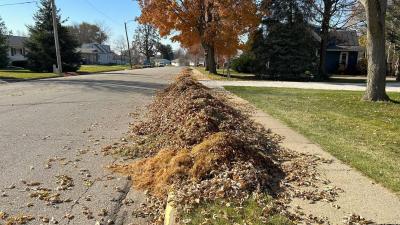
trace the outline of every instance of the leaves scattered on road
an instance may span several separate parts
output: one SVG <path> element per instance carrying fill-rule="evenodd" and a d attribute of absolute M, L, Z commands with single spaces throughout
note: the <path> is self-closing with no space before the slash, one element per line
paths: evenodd
<path fill-rule="evenodd" d="M 66 175 L 58 175 L 60 176 L 56 176 L 56 183 L 61 186 L 59 186 L 58 185 L 57 190 L 71 190 L 74 186 L 74 182 L 72 178 Z"/>

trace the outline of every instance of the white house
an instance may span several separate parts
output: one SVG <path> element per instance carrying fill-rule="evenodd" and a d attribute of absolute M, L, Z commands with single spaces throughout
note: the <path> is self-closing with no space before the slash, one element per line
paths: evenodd
<path fill-rule="evenodd" d="M 161 66 L 171 65 L 171 61 L 166 59 L 154 59 L 155 66 L 158 66 L 156 67 L 163 65 Z"/>
<path fill-rule="evenodd" d="M 206 65 L 205 64 L 205 60 L 200 58 L 201 59 L 192 59 L 189 61 L 189 65 L 193 67 L 202 66 Z"/>
<path fill-rule="evenodd" d="M 10 62 L 11 63 L 18 61 L 25 61 L 27 60 L 26 55 L 26 50 L 24 46 L 24 43 L 27 37 L 15 36 L 10 35 L 9 37 L 8 35 L 8 44 L 9 48 L 8 55 Z"/>
<path fill-rule="evenodd" d="M 108 64 L 113 64 L 114 62 L 115 54 L 112 50 L 111 52 L 111 48 L 109 45 L 105 45 L 94 43 L 86 43 L 88 44 L 84 44 L 79 48 L 77 49 L 81 54 L 82 59 L 84 64 L 99 64 L 103 65 Z"/>
<path fill-rule="evenodd" d="M 189 61 L 186 59 L 181 58 L 173 60 L 171 64 L 172 64 L 172 66 L 180 67 L 181 66 L 189 66 Z"/>

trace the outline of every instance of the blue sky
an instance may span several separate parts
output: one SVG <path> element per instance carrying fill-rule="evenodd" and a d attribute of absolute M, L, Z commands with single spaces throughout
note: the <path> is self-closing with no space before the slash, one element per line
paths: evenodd
<path fill-rule="evenodd" d="M 78 23 L 84 21 L 92 23 L 96 23 L 99 22 L 107 26 L 110 30 L 112 35 L 109 44 L 113 45 L 116 39 L 120 39 L 125 34 L 124 25 L 124 21 L 131 20 L 140 15 L 140 9 L 136 1 L 130 0 L 56 0 L 57 7 L 61 9 L 63 19 L 68 18 L 67 24 Z M 1 5 L 31 1 L 34 0 L 0 0 L 0 15 L 3 19 L 9 30 L 12 30 L 15 35 L 22 33 L 27 33 L 26 25 L 34 23 L 32 17 L 37 8 L 37 3 L 19 5 L 15 5 L 1 6 Z M 129 22 L 128 26 L 131 39 L 137 22 Z M 179 44 L 174 43 L 174 48 L 179 47 Z M 171 43 L 167 40 L 164 40 L 165 43 Z"/>

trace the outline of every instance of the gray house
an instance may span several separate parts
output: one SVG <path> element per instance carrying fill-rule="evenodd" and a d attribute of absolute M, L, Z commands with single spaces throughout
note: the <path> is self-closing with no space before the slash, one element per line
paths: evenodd
<path fill-rule="evenodd" d="M 8 37 L 8 47 L 9 45 L 8 57 L 10 61 L 11 64 L 18 61 L 27 61 L 26 54 L 27 52 L 24 46 L 24 42 L 26 41 L 26 37 L 17 36 L 13 36 L 11 35 L 9 36 Z"/>
<path fill-rule="evenodd" d="M 81 56 L 84 64 L 92 65 L 97 64 L 103 65 L 110 64 L 114 63 L 115 54 L 112 50 L 111 52 L 111 48 L 109 45 L 105 45 L 94 43 L 87 43 L 89 44 L 84 44 L 79 48 L 76 50 L 81 53 Z"/>

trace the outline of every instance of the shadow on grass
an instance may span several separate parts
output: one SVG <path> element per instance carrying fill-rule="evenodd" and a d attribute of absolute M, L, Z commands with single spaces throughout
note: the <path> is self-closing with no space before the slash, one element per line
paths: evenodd
<path fill-rule="evenodd" d="M 29 81 L 45 79 L 54 78 L 61 77 L 56 75 L 55 76 L 41 77 L 22 78 L 14 77 L 10 77 L 2 76 L 0 74 L 0 81 L 3 81 L 11 83 L 18 82 Z"/>
<path fill-rule="evenodd" d="M 0 70 L 0 72 L 13 73 L 36 73 L 38 72 L 29 71 L 31 70 L 21 69 L 6 69 L 4 70 Z"/>
<path fill-rule="evenodd" d="M 103 73 L 107 73 L 111 72 L 110 73 L 119 71 L 123 71 L 125 69 L 121 69 L 117 70 L 118 69 L 114 70 L 106 70 L 92 71 L 94 72 L 88 71 L 78 71 L 76 72 L 78 76 L 79 75 L 87 75 L 92 74 Z"/>
<path fill-rule="evenodd" d="M 390 99 L 389 102 L 395 104 L 400 104 L 400 101 L 398 100 Z"/>
<path fill-rule="evenodd" d="M 52 76 L 36 77 L 21 78 L 17 77 L 11 77 L 1 76 L 0 74 L 0 80 L 3 81 L 11 83 L 18 82 L 29 81 L 45 79 L 54 78 L 61 77 L 56 75 Z"/>
<path fill-rule="evenodd" d="M 230 78 L 241 80 L 260 80 L 260 78 L 255 75 L 252 74 L 246 75 L 231 73 Z M 211 76 L 219 76 L 223 78 L 228 78 L 228 75 L 226 74 L 219 73 L 217 74 L 208 74 Z"/>
<path fill-rule="evenodd" d="M 339 76 L 332 76 L 334 77 L 330 77 L 328 81 L 327 79 L 327 82 L 340 83 L 359 83 L 366 84 L 367 82 L 367 77 L 365 76 L 355 76 L 351 77 Z M 400 81 L 397 81 L 393 79 L 388 78 L 386 81 L 388 83 L 399 83 Z"/>

